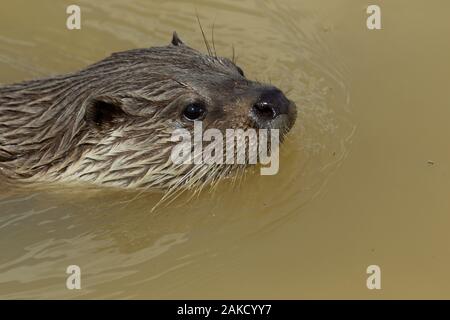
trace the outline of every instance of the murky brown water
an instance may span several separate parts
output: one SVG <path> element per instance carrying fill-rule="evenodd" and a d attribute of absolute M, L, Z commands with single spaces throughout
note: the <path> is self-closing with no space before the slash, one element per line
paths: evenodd
<path fill-rule="evenodd" d="M 82 30 L 69 32 L 65 27 L 66 8 L 72 1 L 4 1 L 0 2 L 0 84 L 77 70 L 116 51 L 169 43 L 173 29 L 191 46 L 205 50 L 196 19 L 196 10 L 209 36 L 214 22 L 216 47 L 221 55 L 231 56 L 233 46 L 248 77 L 271 82 L 286 91 L 300 109 L 298 121 L 283 149 L 279 174 L 273 177 L 249 173 L 243 181 L 225 181 L 214 193 L 204 192 L 192 199 L 187 193 L 173 203 L 150 212 L 161 195 L 91 189 L 75 190 L 48 189 L 25 192 L 3 187 L 0 194 L 0 298 L 381 298 L 450 298 L 449 253 L 450 197 L 450 150 L 448 145 L 450 109 L 448 94 L 448 80 L 450 76 L 450 24 L 446 16 L 450 6 L 449 1 L 386 1 L 381 3 L 383 30 L 369 31 L 366 27 L 366 2 L 358 0 L 324 1 L 165 1 L 124 0 L 77 1 L 82 10 Z M 380 265 L 382 273 L 382 290 L 368 290 L 366 286 L 366 267 L 372 264 Z M 82 290 L 66 290 L 66 266 L 80 265 L 82 273 Z"/>

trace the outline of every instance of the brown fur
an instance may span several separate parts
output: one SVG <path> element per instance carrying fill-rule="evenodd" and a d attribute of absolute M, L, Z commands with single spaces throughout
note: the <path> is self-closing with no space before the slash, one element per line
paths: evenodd
<path fill-rule="evenodd" d="M 187 166 L 176 166 L 168 160 L 172 144 L 170 140 L 171 132 L 177 128 L 192 128 L 192 124 L 180 117 L 181 110 L 189 102 L 200 100 L 208 107 L 208 113 L 203 122 L 204 129 L 211 127 L 222 129 L 256 127 L 248 115 L 248 110 L 261 90 L 270 86 L 248 80 L 241 74 L 241 70 L 230 60 L 210 55 L 205 55 L 183 44 L 175 34 L 170 46 L 139 49 L 117 53 L 76 73 L 0 87 L 0 167 L 7 178 L 28 182 L 85 182 L 93 184 L 123 187 L 164 189 L 204 181 L 206 176 L 211 182 L 232 171 L 233 167 L 225 166 L 210 168 Z M 286 131 L 291 127 L 295 118 L 294 113 L 290 118 Z"/>

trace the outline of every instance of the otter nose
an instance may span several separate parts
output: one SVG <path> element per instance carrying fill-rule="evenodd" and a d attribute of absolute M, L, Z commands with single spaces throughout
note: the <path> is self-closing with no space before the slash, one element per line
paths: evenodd
<path fill-rule="evenodd" d="M 290 102 L 280 90 L 275 88 L 270 88 L 264 90 L 260 95 L 257 101 L 253 106 L 251 112 L 258 122 L 267 122 L 272 120 L 283 114 L 288 114 L 289 110 Z"/>

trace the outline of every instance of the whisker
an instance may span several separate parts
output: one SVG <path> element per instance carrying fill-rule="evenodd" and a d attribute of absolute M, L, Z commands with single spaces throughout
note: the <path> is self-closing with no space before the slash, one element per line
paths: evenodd
<path fill-rule="evenodd" d="M 159 206 L 164 203 L 165 203 L 166 206 L 171 203 L 183 193 L 188 189 L 188 187 L 186 188 L 180 187 L 182 183 L 184 183 L 194 171 L 198 169 L 198 166 L 194 166 L 184 175 L 185 176 L 176 182 L 176 183 L 169 187 L 169 188 L 162 198 L 152 207 L 151 212 L 152 212 Z"/>
<path fill-rule="evenodd" d="M 196 13 L 196 17 L 200 28 L 205 45 L 208 52 L 209 56 L 212 56 L 212 54 L 210 46 L 205 35 L 204 31 L 202 27 L 198 13 L 197 11 Z"/>
<path fill-rule="evenodd" d="M 291 92 L 292 92 L 293 89 L 291 88 L 286 90 L 285 91 L 285 95 L 287 95 Z"/>
<path fill-rule="evenodd" d="M 215 45 L 214 36 L 214 32 L 215 22 L 213 22 L 212 29 L 212 44 L 214 52 L 214 55 L 217 59 L 217 53 Z"/>
<path fill-rule="evenodd" d="M 235 65 L 236 62 L 235 55 L 235 48 L 233 43 L 232 46 L 232 61 Z"/>

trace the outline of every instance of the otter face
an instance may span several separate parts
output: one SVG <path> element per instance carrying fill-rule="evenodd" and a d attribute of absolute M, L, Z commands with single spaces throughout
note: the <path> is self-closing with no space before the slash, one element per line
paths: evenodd
<path fill-rule="evenodd" d="M 97 110 L 88 108 L 88 115 L 94 116 L 94 122 L 100 125 L 106 125 L 120 117 L 122 110 L 125 114 L 158 117 L 158 121 L 172 121 L 172 126 L 191 128 L 193 121 L 202 121 L 204 128 L 212 127 L 223 130 L 232 128 L 279 129 L 286 134 L 294 123 L 296 116 L 296 108 L 294 103 L 286 98 L 282 91 L 275 87 L 248 80 L 241 68 L 227 58 L 203 54 L 185 45 L 175 33 L 170 46 L 117 53 L 107 60 L 108 64 L 115 63 L 122 68 L 111 76 L 109 86 L 101 90 L 101 95 L 97 99 L 101 106 Z M 101 110 L 110 103 L 110 111 Z"/>
<path fill-rule="evenodd" d="M 53 92 L 51 106 L 29 124 L 36 128 L 35 145 L 41 152 L 40 157 L 29 155 L 25 162 L 20 165 L 24 177 L 28 166 L 33 179 L 50 181 L 83 182 L 100 185 L 131 188 L 170 189 L 193 186 L 207 182 L 214 182 L 242 167 L 237 165 L 174 164 L 170 156 L 175 144 L 171 138 L 174 130 L 183 129 L 194 132 L 194 122 L 202 122 L 203 131 L 214 127 L 225 134 L 227 129 L 279 129 L 281 139 L 293 126 L 296 116 L 296 107 L 278 88 L 246 79 L 242 69 L 226 58 L 203 54 L 187 46 L 175 34 L 169 46 L 119 52 L 75 74 L 42 80 L 44 84 L 29 82 L 38 89 L 46 86 L 62 90 Z M 52 110 L 55 123 L 48 131 L 48 110 Z"/>

